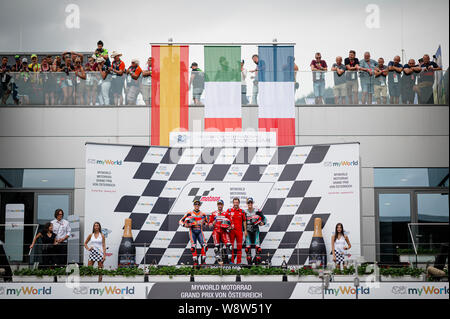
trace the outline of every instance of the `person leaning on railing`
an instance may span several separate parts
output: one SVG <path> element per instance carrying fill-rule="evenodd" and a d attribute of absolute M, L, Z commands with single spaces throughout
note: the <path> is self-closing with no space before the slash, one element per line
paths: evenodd
<path fill-rule="evenodd" d="M 82 64 L 82 58 L 78 57 L 75 60 L 74 70 L 75 74 L 75 89 L 76 105 L 83 105 L 85 104 L 84 95 L 85 97 L 86 85 L 86 74 Z"/>
<path fill-rule="evenodd" d="M 421 63 L 420 64 L 421 70 L 420 76 L 418 80 L 417 88 L 419 99 L 419 104 L 433 104 L 434 102 L 433 86 L 434 82 L 434 72 L 442 70 L 442 68 L 434 62 L 430 60 L 430 56 L 427 54 L 425 54 Z"/>
<path fill-rule="evenodd" d="M 384 60 L 381 56 L 378 60 L 378 64 L 375 68 L 374 72 L 375 76 L 374 85 L 374 93 L 377 104 L 382 104 L 380 103 L 386 104 L 387 102 L 387 83 L 386 81 L 388 73 L 388 67 L 384 64 L 385 62 Z"/>
<path fill-rule="evenodd" d="M 347 89 L 347 95 L 349 104 L 359 104 L 358 89 L 359 91 L 358 82 L 357 72 L 360 64 L 358 58 L 356 58 L 356 52 L 353 50 L 349 50 L 349 57 L 344 60 L 344 64 L 346 65 L 347 71 L 346 83 Z"/>
<path fill-rule="evenodd" d="M 410 59 L 407 64 L 403 65 L 403 74 L 401 80 L 401 95 L 403 104 L 414 104 L 415 97 L 415 93 L 416 93 L 414 89 L 418 75 L 421 71 L 420 66 L 416 65 L 415 59 Z"/>
<path fill-rule="evenodd" d="M 141 83 L 141 88 L 140 88 L 143 98 L 144 101 L 146 105 L 151 105 L 151 95 L 152 75 L 152 57 L 149 57 L 147 61 L 146 65 L 142 72 L 142 76 L 143 76 Z"/>
<path fill-rule="evenodd" d="M 362 104 L 366 104 L 371 105 L 374 91 L 374 69 L 378 64 L 375 60 L 371 59 L 370 52 L 364 52 L 364 59 L 360 61 L 360 79 L 362 91 Z"/>
<path fill-rule="evenodd" d="M 52 74 L 52 70 L 51 63 L 52 65 L 51 56 L 48 56 L 43 58 L 41 65 L 41 79 L 44 98 L 44 105 L 55 105 L 55 97 L 54 93 L 56 88 L 56 83 L 54 79 L 54 74 Z"/>
<path fill-rule="evenodd" d="M 137 96 L 138 96 L 140 88 L 140 76 L 142 72 L 142 70 L 139 65 L 139 60 L 135 59 L 131 60 L 131 65 L 127 70 L 127 105 L 136 105 Z"/>
<path fill-rule="evenodd" d="M 99 84 L 101 88 L 101 97 L 103 101 L 102 105 L 110 105 L 109 90 L 110 92 L 111 84 L 111 75 L 109 69 L 105 64 L 106 60 L 102 57 L 98 57 L 96 63 L 97 61 L 97 69 L 100 73 L 100 77 Z"/>
<path fill-rule="evenodd" d="M 313 87 L 315 99 L 315 104 L 324 104 L 325 82 L 325 72 L 327 72 L 327 65 L 326 61 L 321 59 L 321 53 L 317 52 L 315 55 L 315 59 L 310 63 L 311 70 L 313 75 Z"/>
<path fill-rule="evenodd" d="M 394 61 L 390 61 L 388 65 L 389 74 L 388 75 L 388 84 L 390 99 L 390 104 L 399 104 L 399 100 L 401 93 L 400 79 L 403 71 L 403 65 L 399 62 L 401 61 L 400 56 L 396 55 L 393 60 Z"/>
<path fill-rule="evenodd" d="M 62 72 L 60 80 L 60 86 L 62 90 L 63 94 L 63 98 L 62 105 L 69 105 L 73 103 L 73 89 L 74 87 L 72 74 L 69 73 L 74 71 L 74 66 L 72 63 L 71 55 L 66 52 L 62 54 L 65 64 L 61 64 L 60 68 Z"/>
<path fill-rule="evenodd" d="M 123 97 L 122 93 L 124 86 L 124 82 L 123 75 L 125 71 L 125 63 L 119 58 L 123 55 L 121 53 L 114 51 L 111 53 L 111 57 L 113 60 L 110 68 L 110 72 L 112 76 L 111 85 L 111 93 L 112 91 L 114 101 L 113 102 L 114 105 L 123 105 Z"/>
<path fill-rule="evenodd" d="M 49 222 L 45 224 L 45 225 L 43 230 L 37 234 L 33 240 L 31 246 L 30 244 L 30 249 L 33 249 L 38 238 L 41 238 L 42 263 L 43 268 L 48 268 L 56 264 L 57 262 L 55 258 L 55 247 L 58 243 L 56 239 L 56 235 L 53 231 L 53 223 Z"/>
<path fill-rule="evenodd" d="M 95 54 L 92 54 L 94 55 L 88 57 L 88 61 L 85 66 L 86 78 L 86 104 L 92 106 L 96 104 L 97 94 L 97 86 L 99 79 L 99 75 L 98 77 L 96 58 Z"/>
<path fill-rule="evenodd" d="M 346 72 L 346 68 L 344 64 L 342 62 L 343 60 L 341 56 L 337 56 L 339 57 L 336 57 L 336 63 L 333 64 L 331 70 L 334 74 L 334 89 L 333 87 L 334 98 L 335 104 L 345 104 L 346 94 L 347 93 L 345 73 Z"/>

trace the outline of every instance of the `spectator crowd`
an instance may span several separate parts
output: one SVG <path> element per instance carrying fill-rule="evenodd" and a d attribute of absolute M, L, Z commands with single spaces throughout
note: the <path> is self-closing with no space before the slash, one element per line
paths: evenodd
<path fill-rule="evenodd" d="M 355 50 L 350 50 L 348 57 L 344 61 L 341 56 L 337 56 L 331 68 L 334 79 L 333 93 L 335 104 L 361 104 L 373 104 L 374 98 L 377 104 L 387 104 L 389 95 L 389 104 L 414 104 L 416 97 L 419 104 L 434 104 L 433 89 L 436 71 L 441 71 L 442 67 L 431 61 L 430 56 L 426 54 L 416 62 L 413 58 L 406 63 L 402 65 L 400 56 L 396 56 L 386 65 L 384 58 L 380 57 L 377 61 L 371 58 L 370 52 L 365 52 L 362 60 L 357 59 Z M 328 70 L 328 65 L 322 58 L 320 53 L 316 53 L 310 65 L 313 76 L 313 84 L 315 104 L 324 104 L 325 74 Z M 359 96 L 359 86 L 361 86 L 361 100 Z"/>
<path fill-rule="evenodd" d="M 32 54 L 29 60 L 16 54 L 14 65 L 8 65 L 8 57 L 3 57 L 0 66 L 1 85 L 0 90 L 1 104 L 6 104 L 10 97 L 14 104 L 57 105 L 136 105 L 139 93 L 146 105 L 151 105 L 152 61 L 150 56 L 142 68 L 139 60 L 133 59 L 127 69 L 120 52 L 114 51 L 110 54 L 103 46 L 103 41 L 98 41 L 96 51 L 91 55 L 85 55 L 75 52 L 64 52 L 59 56 L 48 55 L 39 60 L 37 54 Z M 376 60 L 372 59 L 370 52 L 365 52 L 363 59 L 358 60 L 355 50 L 351 50 L 345 60 L 340 56 L 336 57 L 330 69 L 320 53 L 316 53 L 310 64 L 313 81 L 314 104 L 325 104 L 327 71 L 333 73 L 333 86 L 334 104 L 431 104 L 435 103 L 433 95 L 433 86 L 435 79 L 435 72 L 443 69 L 426 54 L 417 61 L 410 59 L 404 65 L 398 55 L 387 63 L 382 56 Z M 258 86 L 258 54 L 253 54 L 252 61 L 255 67 L 248 71 L 244 66 L 244 60 L 241 61 L 241 72 L 242 104 L 257 104 Z M 204 73 L 195 61 L 191 66 L 191 75 L 189 84 L 194 104 L 202 104 L 201 99 L 204 89 Z M 251 79 L 253 87 L 250 102 L 247 96 L 247 79 Z M 298 67 L 294 62 L 295 92 L 300 86 L 297 80 Z"/>

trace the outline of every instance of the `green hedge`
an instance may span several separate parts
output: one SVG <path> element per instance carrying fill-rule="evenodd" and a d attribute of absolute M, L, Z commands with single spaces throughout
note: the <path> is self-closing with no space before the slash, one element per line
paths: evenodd
<path fill-rule="evenodd" d="M 269 268 L 262 266 L 253 266 L 249 268 L 241 268 L 240 270 L 231 268 L 204 268 L 194 269 L 191 267 L 183 267 L 167 266 L 161 267 L 151 266 L 146 269 L 148 276 L 163 275 L 169 276 L 186 275 L 214 275 L 218 276 L 225 275 L 260 275 L 264 276 L 271 275 L 281 275 L 285 274 L 295 276 L 306 276 L 310 275 L 317 276 L 319 271 L 306 267 L 295 269 L 289 269 L 285 270 L 280 268 L 273 267 Z M 96 276 L 100 275 L 113 276 L 141 276 L 145 275 L 144 269 L 138 268 L 120 268 L 112 270 L 95 268 L 91 266 L 79 266 L 79 272 L 80 276 Z M 54 269 L 22 269 L 13 271 L 15 276 L 62 276 L 66 275 L 66 268 L 56 268 Z M 380 268 L 380 274 L 384 276 L 404 276 L 409 275 L 414 277 L 418 277 L 426 271 L 416 268 L 403 267 L 401 268 Z M 333 274 L 338 275 L 355 275 L 355 270 L 354 265 L 342 270 L 338 269 L 333 269 Z M 366 272 L 367 265 L 358 266 L 358 273 L 360 276 L 373 273 L 373 269 L 370 273 Z M 71 274 L 75 271 L 72 269 Z M 446 274 L 449 272 L 445 269 Z"/>

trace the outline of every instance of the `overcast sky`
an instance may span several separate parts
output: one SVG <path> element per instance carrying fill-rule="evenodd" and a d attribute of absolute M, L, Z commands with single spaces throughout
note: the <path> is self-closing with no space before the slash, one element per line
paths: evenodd
<path fill-rule="evenodd" d="M 280 42 L 295 42 L 296 64 L 303 70 L 309 70 L 309 65 L 316 51 L 320 51 L 330 66 L 338 55 L 347 56 L 349 49 L 355 49 L 360 59 L 365 51 L 370 51 L 374 59 L 383 56 L 388 62 L 396 55 L 402 56 L 402 47 L 405 51 L 405 57 L 418 59 L 425 53 L 434 54 L 438 46 L 442 46 L 444 68 L 449 66 L 449 0 L 371 0 L 331 0 L 313 1 L 291 0 L 221 0 L 135 0 L 121 1 L 85 0 L 0 0 L 0 51 L 62 51 L 68 49 L 78 51 L 94 51 L 97 40 L 102 39 L 108 51 L 117 50 L 123 52 L 123 59 L 128 66 L 133 57 L 145 61 L 150 53 L 149 42 L 166 42 L 170 36 L 177 42 L 271 42 L 274 37 Z M 79 7 L 80 27 L 71 29 L 66 25 L 66 9 L 71 3 Z M 255 46 L 242 47 L 242 56 L 246 61 L 247 68 L 252 70 L 251 55 L 258 52 Z M 203 68 L 203 47 L 190 47 L 190 61 L 197 61 Z M 311 80 L 309 73 L 307 79 Z"/>

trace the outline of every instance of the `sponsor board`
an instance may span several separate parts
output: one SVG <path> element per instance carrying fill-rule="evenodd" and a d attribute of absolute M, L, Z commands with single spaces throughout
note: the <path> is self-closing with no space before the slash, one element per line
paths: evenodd
<path fill-rule="evenodd" d="M 55 283 L 30 284 L 20 283 L 6 283 L 0 284 L 0 299 L 219 299 L 227 300 L 240 299 L 250 300 L 267 299 L 335 299 L 339 300 L 350 299 L 443 299 L 449 300 L 449 284 L 444 282 L 388 282 L 363 283 L 357 288 L 351 284 L 339 283 L 330 283 L 328 287 L 322 290 L 321 282 L 300 283 L 290 282 L 203 282 L 151 282 L 151 276 L 148 283 L 81 283 L 77 284 Z"/>
<path fill-rule="evenodd" d="M 351 255 L 356 258 L 361 255 L 360 236 L 360 174 L 359 143 L 328 145 L 276 147 L 217 147 L 196 147 L 188 148 L 90 144 L 86 146 L 85 233 L 90 231 L 95 220 L 110 231 L 107 239 L 108 255 L 105 261 L 105 267 L 117 267 L 117 251 L 120 244 L 125 217 L 133 220 L 132 231 L 137 250 L 137 263 L 144 264 L 144 257 L 151 256 L 152 263 L 160 265 L 192 264 L 192 258 L 187 230 L 178 223 L 182 216 L 193 209 L 192 202 L 199 199 L 202 203 L 201 210 L 209 215 L 217 208 L 217 200 L 225 201 L 225 209 L 230 209 L 233 197 L 241 198 L 241 208 L 247 208 L 246 198 L 253 197 L 256 208 L 261 209 L 269 222 L 260 228 L 262 255 L 271 257 L 272 266 L 280 266 L 284 254 L 288 265 L 308 264 L 308 251 L 312 238 L 314 218 L 322 218 L 324 239 L 329 254 L 331 236 L 337 223 L 343 223 L 352 243 Z M 214 251 L 209 248 L 206 263 L 214 263 Z M 204 229 L 205 242 L 212 243 L 210 229 Z M 84 252 L 84 263 L 87 263 L 88 253 Z"/>
<path fill-rule="evenodd" d="M 200 131 L 202 132 L 170 132 L 169 145 L 172 147 L 246 147 L 269 146 L 276 146 L 276 132 L 214 132 Z"/>

